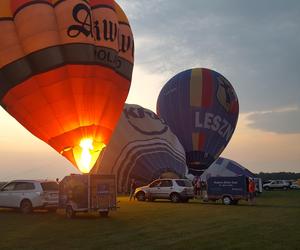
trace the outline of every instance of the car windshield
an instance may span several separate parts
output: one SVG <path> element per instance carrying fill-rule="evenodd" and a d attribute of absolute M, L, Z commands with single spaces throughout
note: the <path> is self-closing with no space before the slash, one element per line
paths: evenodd
<path fill-rule="evenodd" d="M 41 182 L 42 189 L 45 191 L 58 191 L 58 184 L 55 182 L 43 182 L 42 184 Z"/>
<path fill-rule="evenodd" d="M 186 180 L 176 180 L 176 182 L 179 186 L 186 187 L 192 187 L 192 183 L 190 181 Z"/>

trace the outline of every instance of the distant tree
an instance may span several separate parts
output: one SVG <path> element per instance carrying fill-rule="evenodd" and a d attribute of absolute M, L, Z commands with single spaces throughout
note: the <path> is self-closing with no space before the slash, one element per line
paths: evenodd
<path fill-rule="evenodd" d="M 260 173 L 256 175 L 264 181 L 269 180 L 295 180 L 300 179 L 300 173 L 288 172 L 273 172 L 269 173 L 261 172 Z"/>

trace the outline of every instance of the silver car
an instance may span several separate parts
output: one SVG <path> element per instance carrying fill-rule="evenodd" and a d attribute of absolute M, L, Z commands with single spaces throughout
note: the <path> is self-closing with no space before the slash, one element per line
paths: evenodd
<path fill-rule="evenodd" d="M 43 208 L 49 211 L 56 211 L 58 204 L 58 185 L 55 181 L 41 180 L 15 180 L 8 183 L 1 187 L 0 192 L 0 207 L 5 208 L 19 208 L 22 213 L 30 213 L 33 209 L 38 208 Z"/>
<path fill-rule="evenodd" d="M 264 184 L 263 187 L 266 190 L 279 189 L 288 190 L 290 185 L 289 184 L 287 181 L 283 180 L 274 180 L 269 183 Z"/>
<path fill-rule="evenodd" d="M 153 201 L 156 199 L 168 199 L 174 202 L 180 202 L 178 201 L 186 202 L 190 199 L 194 197 L 193 188 L 192 184 L 189 180 L 185 179 L 158 179 L 146 186 L 140 187 L 135 190 L 134 197 L 139 201 L 145 201 L 147 198 L 149 201 Z"/>

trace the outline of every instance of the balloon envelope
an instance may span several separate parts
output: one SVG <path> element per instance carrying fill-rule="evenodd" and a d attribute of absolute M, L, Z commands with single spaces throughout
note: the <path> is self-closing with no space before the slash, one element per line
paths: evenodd
<path fill-rule="evenodd" d="M 138 105 L 126 104 L 117 126 L 109 143 L 103 152 L 92 171 L 93 173 L 104 174 L 115 174 L 117 178 L 118 188 L 118 192 L 126 192 L 129 190 L 131 179 L 135 179 L 138 185 L 143 185 L 148 184 L 153 180 L 160 177 L 184 177 L 187 172 L 187 167 L 185 161 L 185 153 L 183 148 L 174 134 L 170 130 L 168 126 L 161 121 L 155 113 Z"/>
<path fill-rule="evenodd" d="M 236 162 L 232 160 L 220 157 L 209 167 L 209 168 L 205 170 L 203 174 L 201 175 L 201 179 L 202 181 L 206 181 L 211 177 L 232 177 L 244 175 L 245 176 L 253 178 L 255 175 L 250 171 L 246 168 Z"/>
<path fill-rule="evenodd" d="M 112 0 L 92 0 L 88 1 L 72 0 L 65 1 L 55 0 L 44 0 L 40 1 L 26 0 L 0 0 L 0 102 L 3 108 L 19 121 L 26 128 L 33 134 L 48 144 L 70 161 L 83 172 L 88 172 L 95 162 L 103 147 L 108 143 L 113 130 L 119 118 L 130 87 L 133 65 L 133 36 L 127 18 L 121 8 Z"/>
<path fill-rule="evenodd" d="M 190 172 L 196 175 L 200 175 L 221 153 L 228 143 L 235 129 L 238 118 L 239 108 L 237 96 L 230 82 L 223 76 L 215 71 L 203 68 L 196 68 L 181 72 L 168 81 L 162 89 L 159 95 L 157 103 L 157 114 L 169 125 L 171 129 L 176 135 L 186 151 L 186 156 L 187 162 Z"/>

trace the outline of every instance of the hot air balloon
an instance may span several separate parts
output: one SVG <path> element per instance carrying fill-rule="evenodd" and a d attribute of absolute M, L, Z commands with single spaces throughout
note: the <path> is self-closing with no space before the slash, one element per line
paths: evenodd
<path fill-rule="evenodd" d="M 82 172 L 89 172 L 96 161 L 102 149 L 108 142 L 121 113 L 129 91 L 133 67 L 133 36 L 126 15 L 114 0 L 92 0 L 88 1 L 72 0 L 65 1 L 57 0 L 0 0 L 0 102 L 2 107 L 33 134 L 48 144 L 70 161 Z"/>
<path fill-rule="evenodd" d="M 246 168 L 236 162 L 232 160 L 221 157 L 219 157 L 216 161 L 211 164 L 208 169 L 207 168 L 201 176 L 201 181 L 206 181 L 211 177 L 229 177 L 244 176 L 253 178 L 255 177 L 254 173 L 253 173 Z"/>
<path fill-rule="evenodd" d="M 187 167 L 185 161 L 185 153 L 183 148 L 176 137 L 165 123 L 161 121 L 155 113 L 138 105 L 130 104 L 126 104 L 122 114 L 114 132 L 110 142 L 100 156 L 97 162 L 91 172 L 99 174 L 114 174 L 117 178 L 117 182 L 118 192 L 125 192 L 129 191 L 131 179 L 135 179 L 138 185 L 144 185 L 150 183 L 151 181 L 160 177 L 184 177 L 187 172 Z"/>
<path fill-rule="evenodd" d="M 200 175 L 213 161 L 217 159 L 228 143 L 235 129 L 238 118 L 239 108 L 237 95 L 229 81 L 222 75 L 212 70 L 203 68 L 194 68 L 182 72 L 176 75 L 165 84 L 160 93 L 157 102 L 157 113 L 170 127 L 172 131 L 178 138 L 185 150 L 187 163 L 191 174 Z"/>

